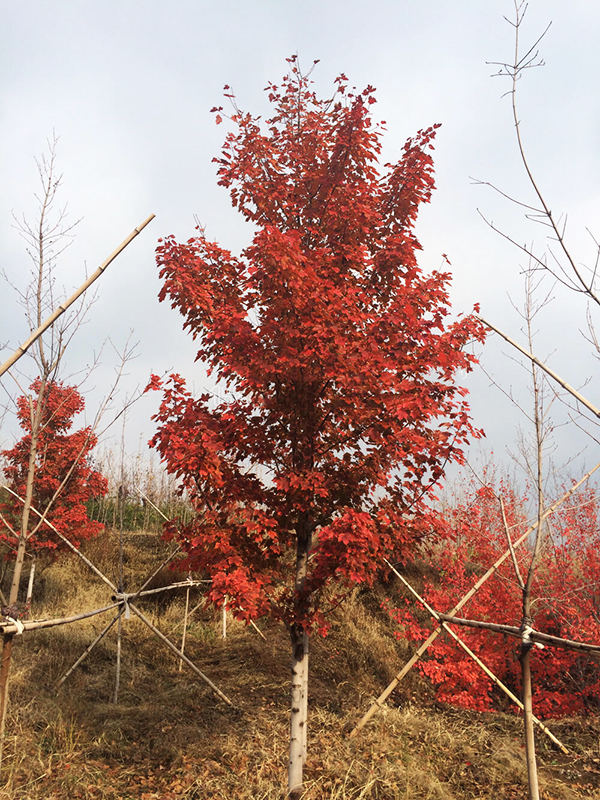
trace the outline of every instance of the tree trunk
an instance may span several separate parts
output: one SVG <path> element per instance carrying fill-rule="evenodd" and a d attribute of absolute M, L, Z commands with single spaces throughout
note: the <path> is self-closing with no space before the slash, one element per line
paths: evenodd
<path fill-rule="evenodd" d="M 118 618 L 117 645 L 116 664 L 115 683 L 112 698 L 112 704 L 117 706 L 120 686 L 121 668 L 122 635 L 122 612 L 120 612 Z"/>
<path fill-rule="evenodd" d="M 303 770 L 306 759 L 307 694 L 308 678 L 308 637 L 302 626 L 295 624 L 290 629 L 292 652 L 291 709 L 290 722 L 290 744 L 288 774 L 288 781 L 289 799 L 296 800 L 302 796 Z"/>
<path fill-rule="evenodd" d="M 544 505 L 544 474 L 543 454 L 545 435 L 545 420 L 543 404 L 544 399 L 543 386 L 539 379 L 536 364 L 531 362 L 532 379 L 534 423 L 536 436 L 536 470 L 538 527 L 536 531 L 533 552 L 526 580 L 524 584 L 517 569 L 517 577 L 522 586 L 523 598 L 523 614 L 521 628 L 522 635 L 520 656 L 524 713 L 524 727 L 529 793 L 529 800 L 539 800 L 539 791 L 535 745 L 532 703 L 532 687 L 530 657 L 533 645 L 527 633 L 532 625 L 532 585 L 541 556 L 544 531 L 542 524 L 542 516 Z M 540 306 L 534 306 L 532 298 L 532 283 L 533 273 L 530 269 L 527 276 L 525 315 L 530 349 L 533 350 L 532 320 Z"/>
<path fill-rule="evenodd" d="M 296 622 L 289 626 L 292 652 L 291 681 L 290 744 L 288 771 L 288 797 L 292 800 L 297 800 L 303 795 L 303 768 L 306 762 L 307 752 L 308 671 L 308 633 L 300 622 Z M 296 619 L 302 620 L 306 615 L 306 599 L 302 594 L 308 568 L 308 562 L 312 541 L 312 522 L 307 514 L 301 514 L 297 526 L 296 574 L 294 587 L 296 598 Z"/>
<path fill-rule="evenodd" d="M 304 722 L 302 727 L 303 741 L 303 766 L 306 766 L 307 758 L 307 743 L 308 721 L 308 688 L 309 666 L 309 635 L 304 631 L 304 659 L 302 701 L 302 715 Z"/>
<path fill-rule="evenodd" d="M 8 682 L 12 653 L 12 648 L 14 635 L 10 634 L 3 635 L 2 660 L 0 670 L 0 701 L 1 705 L 0 712 L 0 766 L 2 762 L 7 705 L 8 703 Z"/>
<path fill-rule="evenodd" d="M 2 657 L 0 669 L 0 766 L 2 762 L 4 738 L 8 700 L 9 676 L 11 663 L 14 634 L 6 634 L 3 638 Z M 21 533 L 19 540 L 13 575 L 13 579 L 8 602 L 11 607 L 18 600 L 18 593 L 24 560 L 27 538 Z"/>
<path fill-rule="evenodd" d="M 529 800 L 540 800 L 535 749 L 534 728 L 532 705 L 532 690 L 530 660 L 530 647 L 526 647 L 522 649 L 520 658 L 522 673 L 522 678 L 523 696 L 522 700 L 524 708 L 524 724 L 526 755 L 529 790 Z"/>

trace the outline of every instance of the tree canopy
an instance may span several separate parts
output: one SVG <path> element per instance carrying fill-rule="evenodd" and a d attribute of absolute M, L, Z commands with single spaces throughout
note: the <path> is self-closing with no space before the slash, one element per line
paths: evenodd
<path fill-rule="evenodd" d="M 14 447 L 3 451 L 1 455 L 5 460 L 4 472 L 10 488 L 21 500 L 9 494 L 0 503 L 0 511 L 14 530 L 19 531 L 29 472 L 32 424 L 38 403 L 43 404 L 35 451 L 35 479 L 32 492 L 32 506 L 75 545 L 98 534 L 105 527 L 102 523 L 89 521 L 86 504 L 89 499 L 106 495 L 107 481 L 91 464 L 89 455 L 97 443 L 97 438 L 88 427 L 72 431 L 74 417 L 84 409 L 84 399 L 75 387 L 52 381 L 43 386 L 39 378 L 31 384 L 32 396 L 22 395 L 17 402 L 17 416 L 24 434 Z M 29 550 L 63 548 L 63 543 L 35 513 L 28 516 L 27 546 Z M 16 538 L 4 525 L 0 537 L 16 547 Z"/>
<path fill-rule="evenodd" d="M 464 390 L 455 383 L 458 370 L 470 370 L 474 358 L 464 349 L 469 340 L 483 337 L 481 326 L 470 316 L 449 323 L 448 272 L 424 273 L 417 263 L 414 225 L 420 204 L 429 202 L 434 183 L 431 152 L 437 124 L 407 140 L 398 163 L 379 165 L 383 126 L 372 123 L 373 87 L 354 94 L 340 75 L 333 98 L 320 100 L 293 57 L 283 83 L 266 87 L 274 115 L 265 121 L 239 110 L 231 92 L 233 131 L 228 134 L 218 164 L 219 183 L 230 190 L 232 203 L 254 227 L 252 242 L 238 257 L 205 237 L 204 232 L 182 244 L 170 236 L 160 241 L 156 256 L 163 284 L 160 297 L 182 313 L 185 327 L 199 343 L 197 358 L 207 364 L 223 391 L 194 398 L 180 375 L 166 380 L 154 443 L 170 471 L 178 475 L 199 514 L 188 526 L 172 521 L 167 532 L 183 541 L 192 568 L 208 570 L 213 579 L 210 597 L 218 602 L 228 595 L 239 615 L 248 618 L 269 613 L 290 623 L 322 623 L 317 597 L 329 579 L 336 577 L 352 582 L 370 581 L 385 555 L 402 555 L 411 541 L 427 531 L 426 497 L 450 461 L 459 460 L 467 437 L 479 435 L 470 424 Z M 222 123 L 222 107 L 212 109 Z"/>

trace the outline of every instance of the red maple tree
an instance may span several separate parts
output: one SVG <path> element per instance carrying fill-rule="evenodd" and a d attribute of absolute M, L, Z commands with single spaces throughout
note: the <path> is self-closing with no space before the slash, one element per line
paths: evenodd
<path fill-rule="evenodd" d="M 233 106 L 233 131 L 228 134 L 218 164 L 219 183 L 230 190 L 232 203 L 253 226 L 253 241 L 238 257 L 200 235 L 183 244 L 168 236 L 158 244 L 157 261 L 164 284 L 160 294 L 184 315 L 184 326 L 199 343 L 198 358 L 208 365 L 227 399 L 191 395 L 179 374 L 166 381 L 154 444 L 170 471 L 179 477 L 198 513 L 190 524 L 168 523 L 166 532 L 184 543 L 190 568 L 206 570 L 212 577 L 211 599 L 220 604 L 226 595 L 239 617 L 249 619 L 268 614 L 287 623 L 292 643 L 292 730 L 289 789 L 301 783 L 302 705 L 306 703 L 308 632 L 327 623 L 319 600 L 332 578 L 347 583 L 371 582 L 386 556 L 401 559 L 428 529 L 426 497 L 450 461 L 461 459 L 461 446 L 473 435 L 463 391 L 455 382 L 457 371 L 470 369 L 474 359 L 464 349 L 469 340 L 483 337 L 482 329 L 471 316 L 449 323 L 448 273 L 423 273 L 417 263 L 418 242 L 413 231 L 419 205 L 429 202 L 434 183 L 431 151 L 436 125 L 407 141 L 398 163 L 379 166 L 381 127 L 373 124 L 369 109 L 375 100 L 372 86 L 357 94 L 349 92 L 345 75 L 337 78 L 334 99 L 320 100 L 292 57 L 288 76 L 266 88 L 274 113 L 265 123 Z"/>
<path fill-rule="evenodd" d="M 87 500 L 105 495 L 108 487 L 107 480 L 91 466 L 89 455 L 98 441 L 89 427 L 71 432 L 74 416 L 84 409 L 84 399 L 75 387 L 65 385 L 59 382 L 50 382 L 44 387 L 42 415 L 37 438 L 35 473 L 32 498 L 32 506 L 43 515 L 64 536 L 77 546 L 82 540 L 92 538 L 103 530 L 103 524 L 89 520 L 86 506 Z M 20 498 L 25 498 L 31 448 L 31 427 L 40 393 L 41 382 L 39 378 L 31 385 L 32 397 L 22 396 L 17 400 L 17 416 L 24 434 L 14 447 L 1 452 L 5 461 L 4 472 L 8 486 Z M 29 516 L 27 546 L 29 551 L 42 549 L 60 550 L 66 546 L 46 523 L 40 524 L 40 518 L 36 513 Z M 23 503 L 16 497 L 5 492 L 0 507 L 1 514 L 15 532 L 19 532 Z M 15 547 L 15 535 L 5 526 L 0 523 L 0 539 Z"/>

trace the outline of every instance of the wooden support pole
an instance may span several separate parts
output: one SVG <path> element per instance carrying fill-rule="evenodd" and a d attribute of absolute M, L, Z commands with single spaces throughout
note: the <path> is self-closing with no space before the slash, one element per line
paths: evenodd
<path fill-rule="evenodd" d="M 153 501 L 148 498 L 141 490 L 138 485 L 137 490 L 141 497 L 154 508 L 157 512 L 165 521 L 169 521 L 167 516 L 163 513 L 159 507 L 155 505 Z"/>
<path fill-rule="evenodd" d="M 0 377 L 21 358 L 38 338 L 100 277 L 100 276 L 109 265 L 128 245 L 156 216 L 152 213 L 144 222 L 132 231 L 129 235 L 119 246 L 70 297 L 55 310 L 30 336 L 0 367 Z"/>
<path fill-rule="evenodd" d="M 37 557 L 33 556 L 30 568 L 27 591 L 26 600 L 26 606 L 29 608 L 31 604 L 32 598 L 34 580 L 36 565 L 36 558 Z"/>
<path fill-rule="evenodd" d="M 591 655 L 600 656 L 600 646 L 543 633 L 532 628 L 526 628 L 526 637 L 538 646 L 550 646 L 573 651 L 585 652 Z M 439 619 L 445 622 L 471 628 L 483 629 L 508 635 L 521 640 L 523 639 L 523 628 L 504 624 L 487 622 L 462 618 L 447 614 L 439 613 Z"/>
<path fill-rule="evenodd" d="M 185 644 L 187 632 L 188 620 L 189 605 L 190 593 L 190 589 L 188 586 L 186 593 L 185 611 L 184 612 L 183 629 L 180 652 L 183 656 L 185 649 Z M 179 666 L 179 672 L 181 672 L 183 668 L 183 661 L 184 660 L 180 659 Z"/>
<path fill-rule="evenodd" d="M 120 600 L 128 603 L 134 601 L 140 597 L 144 597 L 168 591 L 186 587 L 190 588 L 211 582 L 206 580 L 186 580 L 169 585 L 148 590 L 138 590 L 132 593 L 122 592 L 115 593 L 111 598 L 116 601 Z"/>
<path fill-rule="evenodd" d="M 500 336 L 523 355 L 529 359 L 547 374 L 576 399 L 580 403 L 591 411 L 595 416 L 600 417 L 600 410 L 596 407 L 575 389 L 572 387 L 544 363 L 535 356 L 520 345 L 510 337 L 499 329 L 481 317 L 476 315 L 477 319 Z"/>
<path fill-rule="evenodd" d="M 165 567 L 181 550 L 181 545 L 178 545 L 163 561 L 147 579 L 132 597 L 134 599 L 142 593 L 151 582 L 158 574 L 164 566 Z"/>
<path fill-rule="evenodd" d="M 6 623 L 0 624 L 0 635 L 13 635 L 21 633 L 24 631 L 33 631 L 45 628 L 49 628 L 72 623 L 84 619 L 100 614 L 118 607 L 120 603 L 112 603 L 112 604 L 101 608 L 67 617 L 54 618 L 45 620 L 26 620 L 20 621 L 21 631 L 15 623 Z"/>
<path fill-rule="evenodd" d="M 191 611 L 190 611 L 188 616 L 190 617 L 199 609 L 204 605 L 205 601 L 203 598 Z M 176 630 L 183 624 L 183 620 L 182 620 L 176 624 L 172 629 L 172 632 Z"/>
<path fill-rule="evenodd" d="M 250 624 L 266 643 L 267 640 L 266 637 L 254 622 L 253 620 L 250 620 Z"/>

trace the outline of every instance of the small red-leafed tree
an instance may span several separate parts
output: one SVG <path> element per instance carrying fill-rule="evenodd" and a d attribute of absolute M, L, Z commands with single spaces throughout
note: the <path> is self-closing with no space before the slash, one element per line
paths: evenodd
<path fill-rule="evenodd" d="M 98 440 L 89 426 L 72 432 L 74 417 L 84 409 L 84 399 L 75 387 L 56 382 L 49 382 L 42 392 L 42 381 L 38 378 L 30 387 L 32 394 L 21 396 L 17 402 L 17 416 L 24 435 L 13 447 L 1 452 L 5 463 L 4 472 L 7 484 L 14 494 L 8 494 L 0 504 L 0 510 L 4 527 L 0 526 L 0 537 L 13 549 L 16 545 L 16 532 L 22 533 L 23 499 L 27 494 L 30 466 L 32 433 L 40 404 L 34 467 L 35 477 L 31 490 L 31 507 L 42 515 L 28 514 L 24 536 L 28 552 L 65 549 L 65 544 L 46 523 L 50 524 L 77 547 L 82 540 L 96 536 L 104 527 L 101 523 L 91 521 L 88 516 L 86 504 L 91 498 L 105 496 L 108 487 L 107 480 L 90 464 L 90 454 Z"/>
<path fill-rule="evenodd" d="M 293 57 L 282 85 L 266 87 L 275 113 L 265 124 L 235 106 L 218 168 L 219 183 L 230 190 L 233 204 L 254 227 L 253 242 L 237 257 L 201 235 L 179 245 L 172 236 L 160 241 L 157 253 L 163 286 L 160 296 L 184 315 L 184 326 L 199 342 L 198 358 L 208 364 L 229 399 L 217 401 L 207 394 L 195 400 L 177 374 L 166 383 L 154 442 L 170 472 L 178 475 L 198 513 L 189 525 L 170 523 L 165 531 L 186 547 L 190 568 L 207 570 L 212 577 L 211 599 L 219 604 L 226 598 L 239 617 L 248 619 L 268 614 L 288 625 L 292 651 L 292 689 L 289 796 L 300 796 L 305 753 L 309 633 L 326 627 L 321 600 L 325 587 L 333 580 L 348 584 L 371 583 L 385 556 L 402 559 L 428 529 L 427 494 L 474 431 L 469 420 L 464 390 L 455 383 L 458 370 L 470 370 L 473 359 L 464 349 L 469 339 L 482 339 L 482 329 L 471 316 L 449 323 L 448 273 L 423 274 L 417 263 L 414 225 L 420 204 L 429 202 L 434 183 L 431 151 L 436 125 L 407 142 L 398 163 L 379 166 L 381 128 L 373 125 L 369 109 L 375 101 L 372 86 L 357 95 L 347 91 L 346 77 L 337 78 L 334 99 L 319 100 Z"/>

